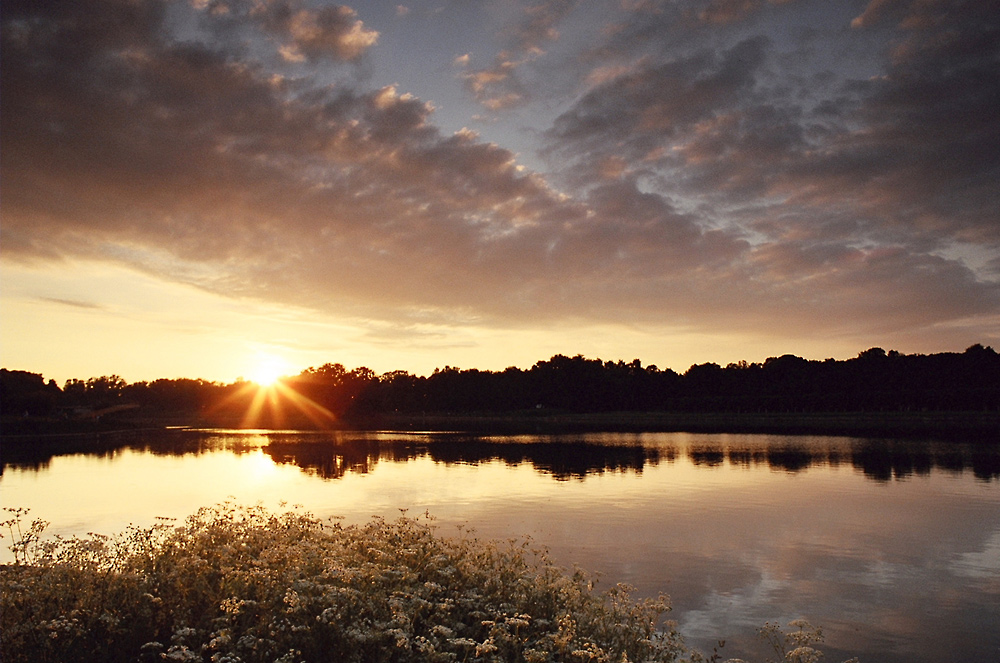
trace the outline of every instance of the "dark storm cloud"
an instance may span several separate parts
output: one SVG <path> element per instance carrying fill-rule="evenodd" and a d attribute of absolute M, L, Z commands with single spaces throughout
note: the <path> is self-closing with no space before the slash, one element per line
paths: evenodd
<path fill-rule="evenodd" d="M 787 39 L 781 30 L 753 30 L 756 18 L 823 3 L 633 3 L 601 43 L 581 45 L 575 80 L 586 86 L 545 133 L 546 151 L 558 168 L 549 178 L 518 167 L 513 152 L 465 130 L 448 135 L 435 126 L 432 106 L 392 86 L 369 90 L 358 85 L 350 67 L 377 44 L 376 35 L 353 10 L 281 0 L 265 3 L 84 0 L 72 3 L 7 3 L 2 16 L 3 245 L 5 258 L 87 257 L 122 262 L 219 292 L 398 320 L 469 320 L 512 325 L 558 319 L 666 322 L 698 328 L 768 330 L 780 319 L 783 333 L 842 333 L 929 325 L 998 311 L 997 285 L 954 254 L 970 244 L 991 259 L 997 252 L 998 155 L 997 101 L 997 2 L 896 4 L 883 10 L 860 5 L 841 22 L 845 40 L 872 29 L 885 42 L 876 76 L 840 74 L 818 39 Z M 506 49 L 494 62 L 516 64 L 552 43 L 575 2 L 546 2 L 521 15 L 506 33 Z M 506 93 L 530 99 L 535 88 L 499 66 L 479 98 L 503 105 Z"/>

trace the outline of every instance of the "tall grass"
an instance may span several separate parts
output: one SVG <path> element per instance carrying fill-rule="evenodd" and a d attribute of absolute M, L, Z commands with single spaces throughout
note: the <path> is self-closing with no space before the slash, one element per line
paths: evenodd
<path fill-rule="evenodd" d="M 705 661 L 704 657 L 687 649 L 671 623 L 662 620 L 669 607 L 666 599 L 634 601 L 624 586 L 599 594 L 586 573 L 561 571 L 527 541 L 489 542 L 468 535 L 452 538 L 438 536 L 429 518 L 375 519 L 364 525 L 346 526 L 293 510 L 281 513 L 227 503 L 198 511 L 179 526 L 164 522 L 146 529 L 132 527 L 119 535 L 43 540 L 44 523 L 37 521 L 21 530 L 24 510 L 15 510 L 4 524 L 16 562 L 0 568 L 2 660 L 8 663 L 44 661 L 122 663 L 165 661 L 232 663 L 323 661 L 392 662 L 542 662 Z M 768 633 L 778 643 L 802 644 L 797 659 L 775 648 L 784 661 L 807 661 L 813 640 L 793 641 L 774 627 Z"/>

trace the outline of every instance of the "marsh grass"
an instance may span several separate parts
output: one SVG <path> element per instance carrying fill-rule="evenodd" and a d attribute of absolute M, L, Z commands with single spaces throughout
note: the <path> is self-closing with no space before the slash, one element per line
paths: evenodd
<path fill-rule="evenodd" d="M 665 615 L 670 610 L 666 598 L 635 601 L 624 586 L 599 594 L 585 571 L 562 571 L 528 541 L 483 542 L 468 534 L 455 538 L 438 536 L 430 517 L 403 517 L 348 526 L 295 510 L 275 514 L 263 508 L 224 504 L 200 510 L 181 524 L 165 521 L 147 529 L 132 527 L 119 535 L 43 540 L 44 521 L 21 527 L 27 511 L 14 509 L 4 525 L 16 562 L 0 568 L 2 660 L 7 663 L 201 661 L 228 663 L 323 661 L 599 662 L 719 660 L 689 651 Z M 807 661 L 815 658 L 792 658 L 781 651 L 782 660 Z M 783 644 L 781 631 L 773 628 L 771 636 Z"/>

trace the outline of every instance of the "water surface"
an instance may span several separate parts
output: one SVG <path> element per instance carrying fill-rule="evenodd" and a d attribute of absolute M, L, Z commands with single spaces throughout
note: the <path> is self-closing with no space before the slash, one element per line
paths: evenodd
<path fill-rule="evenodd" d="M 342 516 L 346 522 L 427 512 L 445 535 L 470 531 L 487 538 L 530 537 L 567 568 L 577 564 L 599 575 L 599 587 L 625 581 L 641 595 L 670 594 L 675 618 L 688 641 L 709 652 L 718 637 L 727 639 L 724 655 L 764 658 L 753 632 L 766 621 L 786 622 L 803 617 L 824 628 L 828 661 L 857 655 L 866 662 L 1000 661 L 1000 452 L 992 446 L 801 436 L 654 434 L 583 434 L 548 436 L 478 436 L 424 433 L 341 433 L 335 434 L 214 431 L 179 431 L 166 436 L 139 437 L 120 447 L 108 440 L 99 452 L 88 441 L 57 455 L 32 456 L 4 449 L 3 506 L 30 507 L 31 515 L 51 522 L 50 534 L 115 533 L 129 524 L 150 525 L 157 516 L 182 518 L 200 507 L 231 499 L 241 503 L 300 504 L 318 516 Z"/>

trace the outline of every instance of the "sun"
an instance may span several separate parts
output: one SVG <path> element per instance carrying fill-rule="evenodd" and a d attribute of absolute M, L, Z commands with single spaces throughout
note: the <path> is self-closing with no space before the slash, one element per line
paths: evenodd
<path fill-rule="evenodd" d="M 246 374 L 237 381 L 242 383 L 214 407 L 226 412 L 244 410 L 239 427 L 243 429 L 262 428 L 275 430 L 304 425 L 319 429 L 332 427 L 337 422 L 337 416 L 327 408 L 312 400 L 307 394 L 296 391 L 301 387 L 292 364 L 282 356 L 264 351 L 255 351 L 246 361 Z"/>
<path fill-rule="evenodd" d="M 260 355 L 257 359 L 255 364 L 249 375 L 249 379 L 261 387 L 269 387 L 273 385 L 282 377 L 286 374 L 289 366 L 287 362 L 281 358 L 273 355 Z"/>

